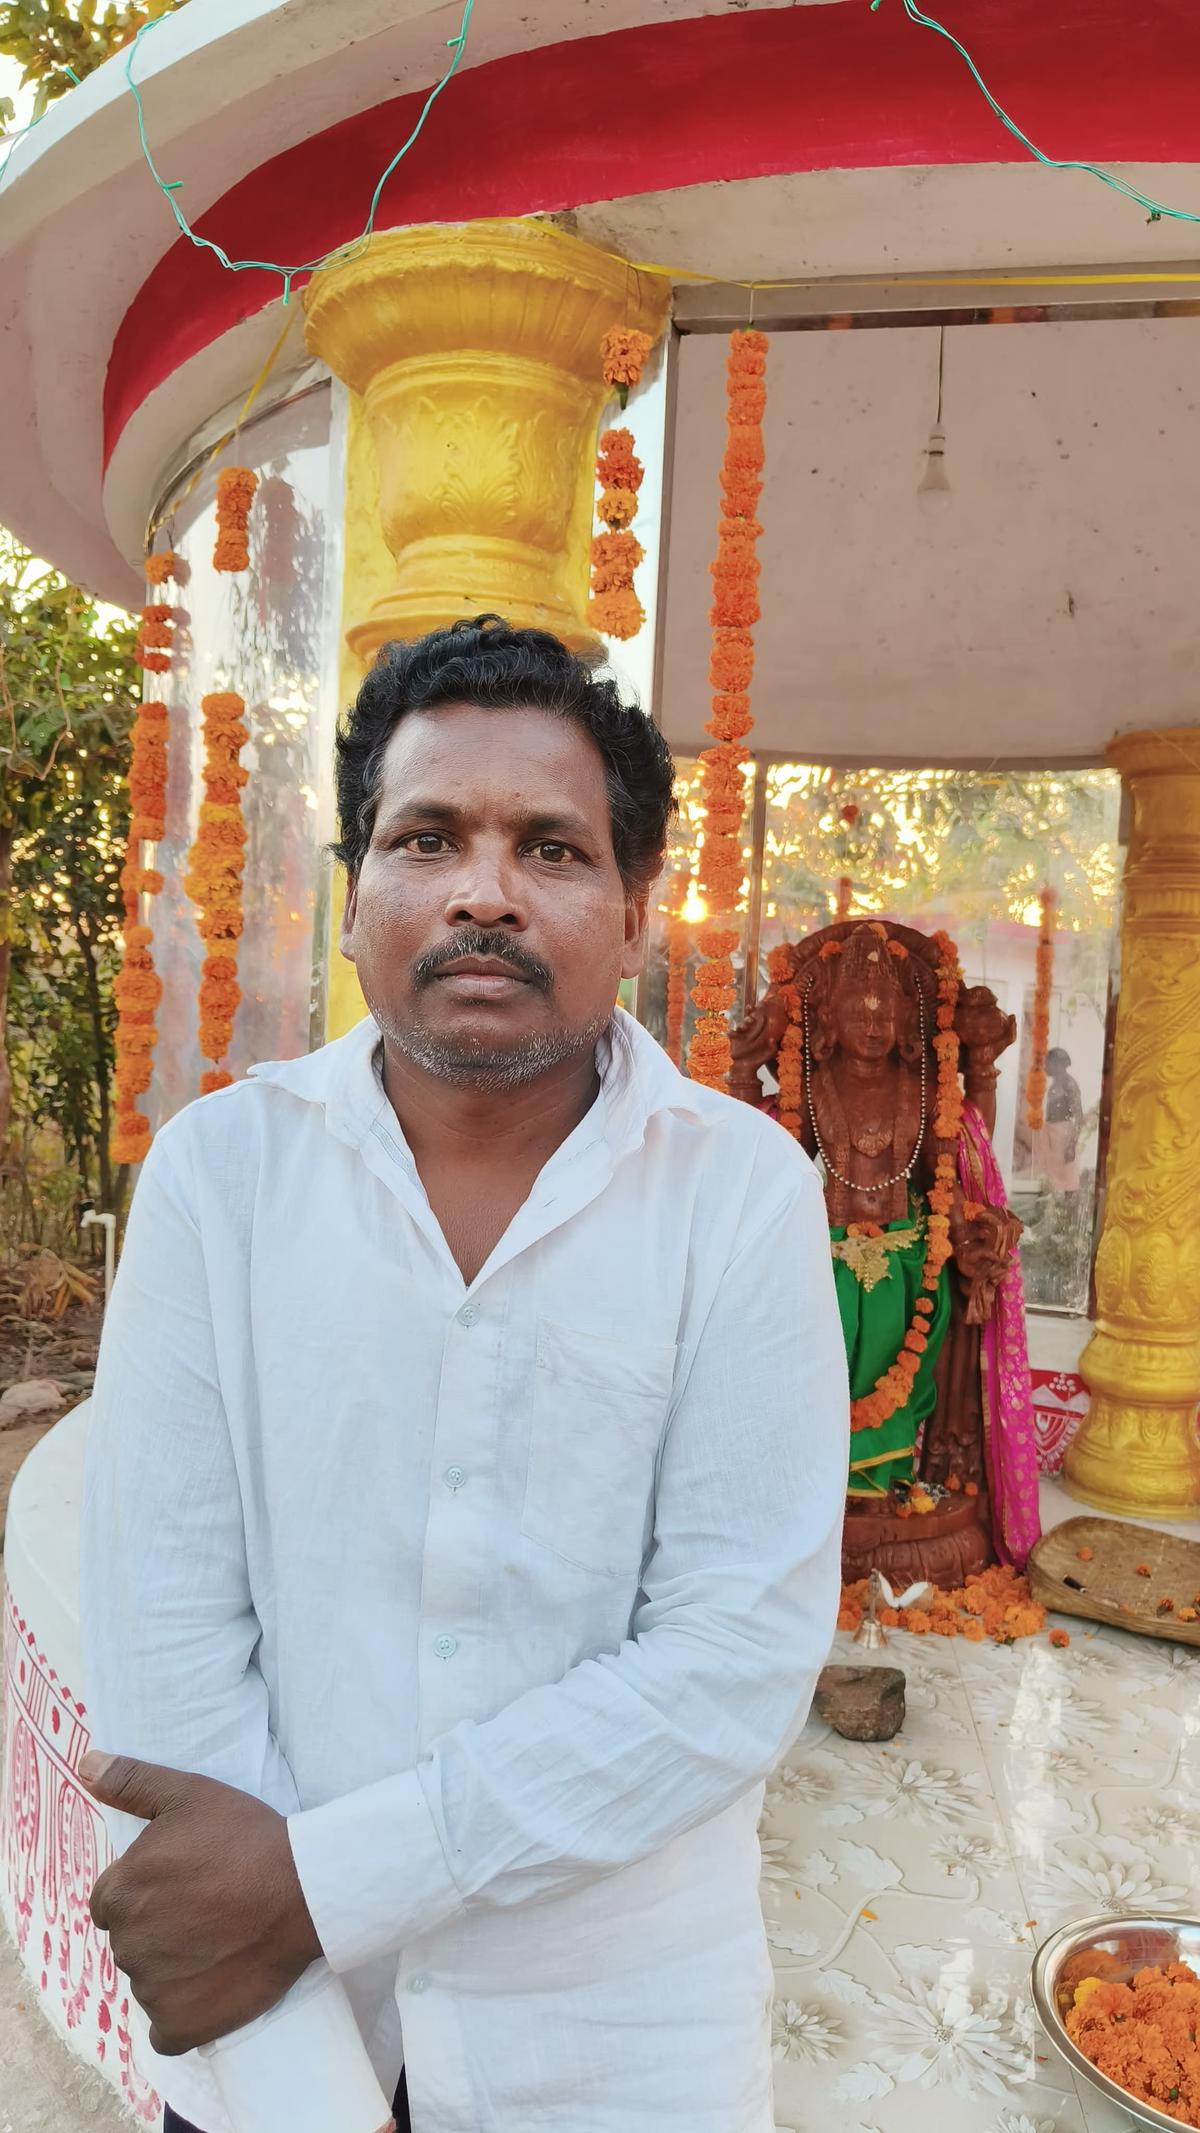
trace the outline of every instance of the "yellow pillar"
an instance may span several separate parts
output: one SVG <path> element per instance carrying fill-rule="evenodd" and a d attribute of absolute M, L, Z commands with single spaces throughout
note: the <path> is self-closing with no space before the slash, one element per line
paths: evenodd
<path fill-rule="evenodd" d="M 423 227 L 380 235 L 360 256 L 315 275 L 306 297 L 309 344 L 361 399 L 375 448 L 382 529 L 396 565 L 395 583 L 348 631 L 353 648 L 365 662 L 389 638 L 406 637 L 490 607 L 515 624 L 548 628 L 577 646 L 594 641 L 586 621 L 587 549 L 592 530 L 596 425 L 608 394 L 601 376 L 600 341 L 607 328 L 624 323 L 657 334 L 665 320 L 670 289 L 551 224 L 484 220 L 457 228 Z"/>
<path fill-rule="evenodd" d="M 1074 1494 L 1104 1509 L 1135 1516 L 1183 1519 L 1200 1507 L 1200 1461 L 1195 1418 L 1200 1395 L 1200 727 L 1123 735 L 1111 744 L 1108 758 L 1121 773 L 1132 805 L 1126 876 L 1112 1133 L 1104 1230 L 1096 1265 L 1097 1331 L 1081 1366 L 1092 1396 L 1090 1410 L 1066 1460 L 1065 1479 Z"/>
<path fill-rule="evenodd" d="M 343 697 L 347 702 L 380 646 L 482 612 L 496 612 L 514 625 L 546 628 L 579 649 L 595 644 L 586 617 L 597 425 L 608 395 L 601 374 L 600 341 L 610 326 L 627 325 L 658 336 L 669 312 L 670 287 L 552 225 L 530 221 L 483 221 L 456 227 L 430 226 L 380 234 L 359 255 L 315 274 L 305 296 L 308 343 L 351 390 L 346 482 Z M 326 1033 L 336 1035 L 364 1011 L 351 970 L 340 962 L 336 942 L 337 895 Z"/>

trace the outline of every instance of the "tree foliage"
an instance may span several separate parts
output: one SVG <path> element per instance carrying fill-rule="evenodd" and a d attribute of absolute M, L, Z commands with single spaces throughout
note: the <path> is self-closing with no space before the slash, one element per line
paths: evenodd
<path fill-rule="evenodd" d="M 0 533 L 0 1039 L 0 1145 L 11 1152 L 48 1129 L 58 1135 L 84 1192 L 98 1192 L 112 1205 L 116 1188 L 107 1159 L 107 1116 L 114 1022 L 111 987 L 119 953 L 121 905 L 117 881 L 129 821 L 123 777 L 128 737 L 139 690 L 131 619 L 103 608 L 6 534 Z M 14 1093 L 18 1133 L 11 1132 Z"/>
<path fill-rule="evenodd" d="M 125 48 L 148 20 L 155 20 L 185 4 L 185 0 L 85 0 L 0 0 L 0 53 L 21 65 L 21 85 L 35 89 L 34 118 L 112 55 Z M 10 101 L 0 99 L 0 120 L 11 122 L 14 110 Z"/>
<path fill-rule="evenodd" d="M 1060 926 L 1104 933 L 1111 924 L 1118 871 L 1116 782 L 1110 773 L 1087 771 L 832 770 L 802 765 L 775 765 L 768 773 L 765 885 L 768 900 L 776 902 L 789 936 L 829 922 L 840 878 L 852 884 L 852 909 L 861 916 L 876 911 L 912 918 L 952 911 L 963 934 L 982 933 L 990 921 L 1036 922 L 1038 893 L 1047 884 L 1057 892 Z"/>

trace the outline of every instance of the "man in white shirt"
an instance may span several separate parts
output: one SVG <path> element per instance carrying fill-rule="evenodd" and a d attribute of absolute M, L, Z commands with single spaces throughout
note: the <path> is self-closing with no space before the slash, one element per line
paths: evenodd
<path fill-rule="evenodd" d="M 159 1133 L 140 1179 L 104 1337 L 89 1431 L 81 1611 L 94 1756 L 85 1772 L 124 1855 L 98 1879 L 92 1907 L 150 2020 L 145 2063 L 182 2123 L 210 2133 L 381 2133 L 394 2107 L 424 2133 L 771 2133 L 770 1970 L 757 1891 L 761 1781 L 803 1722 L 835 1621 L 848 1424 L 846 1372 L 819 1180 L 796 1145 L 757 1112 L 687 1082 L 613 999 L 638 966 L 672 806 L 672 764 L 653 724 L 553 639 L 485 618 L 382 653 L 339 738 L 338 798 L 349 887 L 342 945 L 355 962 L 371 1018 L 312 1057 L 272 1066 L 182 1112 Z"/>

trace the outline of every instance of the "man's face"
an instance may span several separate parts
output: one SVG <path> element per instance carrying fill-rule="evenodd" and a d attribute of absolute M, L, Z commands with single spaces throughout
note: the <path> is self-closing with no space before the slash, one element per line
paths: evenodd
<path fill-rule="evenodd" d="M 347 898 L 341 946 L 356 967 L 363 995 L 390 1047 L 440 1079 L 476 1086 L 519 1086 L 590 1050 L 608 1020 L 621 979 L 641 968 L 646 899 L 628 894 L 617 869 L 602 757 L 580 725 L 536 709 L 495 712 L 466 704 L 403 717 L 387 747 L 371 844 Z"/>

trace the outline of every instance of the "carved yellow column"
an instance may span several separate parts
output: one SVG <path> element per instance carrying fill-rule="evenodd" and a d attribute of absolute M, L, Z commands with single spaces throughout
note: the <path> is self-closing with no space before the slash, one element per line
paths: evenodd
<path fill-rule="evenodd" d="M 348 703 L 379 646 L 481 612 L 496 612 L 516 625 L 545 627 L 578 648 L 593 644 L 586 617 L 597 425 L 607 397 L 601 374 L 600 340 L 611 325 L 629 325 L 657 336 L 667 319 L 670 288 L 552 225 L 527 221 L 485 221 L 380 234 L 358 257 L 317 273 L 306 293 L 308 344 L 350 388 L 345 509 L 343 701 Z M 339 881 L 330 958 L 327 1035 L 337 1036 L 364 1012 L 355 976 L 338 952 Z"/>
<path fill-rule="evenodd" d="M 306 296 L 309 344 L 360 397 L 376 451 L 381 525 L 396 566 L 394 584 L 347 631 L 354 653 L 367 662 L 382 643 L 490 609 L 515 624 L 547 628 L 577 646 L 594 641 L 585 619 L 588 543 L 592 532 L 596 425 L 607 395 L 601 376 L 600 341 L 607 328 L 621 323 L 657 334 L 665 321 L 670 288 L 551 225 L 525 221 L 482 221 L 459 227 L 424 227 L 379 235 L 360 256 L 316 274 Z"/>
<path fill-rule="evenodd" d="M 1182 1518 L 1200 1506 L 1200 1456 L 1195 1415 L 1200 1397 L 1200 727 L 1122 736 L 1111 745 L 1108 758 L 1121 773 L 1131 798 L 1131 832 L 1126 874 L 1112 1134 L 1104 1231 L 1096 1268 L 1098 1329 L 1081 1366 L 1092 1395 L 1090 1411 L 1065 1463 L 1071 1492 L 1104 1509 L 1134 1515 Z"/>

